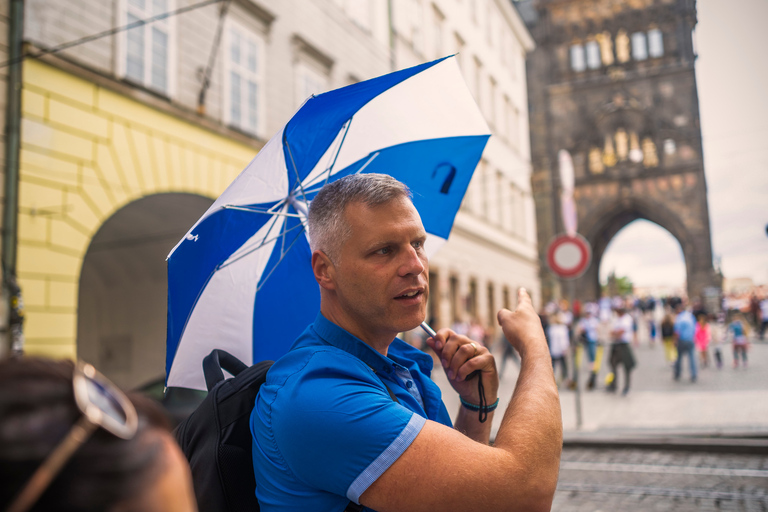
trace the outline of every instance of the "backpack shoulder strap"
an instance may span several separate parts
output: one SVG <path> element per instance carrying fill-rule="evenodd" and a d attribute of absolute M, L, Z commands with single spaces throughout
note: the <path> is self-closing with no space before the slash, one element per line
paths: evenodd
<path fill-rule="evenodd" d="M 226 379 L 225 378 L 222 370 L 226 370 L 235 377 L 249 367 L 246 364 L 224 350 L 214 349 L 209 355 L 204 358 L 202 365 L 206 383 L 207 390 L 210 391 L 220 382 Z"/>

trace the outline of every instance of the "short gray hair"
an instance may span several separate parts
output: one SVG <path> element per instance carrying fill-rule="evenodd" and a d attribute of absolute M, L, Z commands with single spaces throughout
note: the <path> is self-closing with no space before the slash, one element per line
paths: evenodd
<path fill-rule="evenodd" d="M 399 198 L 411 199 L 411 192 L 407 186 L 389 175 L 372 173 L 349 175 L 324 185 L 310 204 L 308 216 L 308 225 L 311 251 L 320 250 L 326 254 L 334 264 L 338 263 L 338 259 L 341 247 L 351 234 L 351 229 L 344 217 L 345 208 L 349 203 L 360 202 L 370 207 L 378 206 Z"/>

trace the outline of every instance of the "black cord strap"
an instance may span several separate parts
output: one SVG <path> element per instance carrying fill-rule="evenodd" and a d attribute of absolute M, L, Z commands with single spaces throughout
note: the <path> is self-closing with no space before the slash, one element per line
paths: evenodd
<path fill-rule="evenodd" d="M 482 381 L 481 372 L 478 370 L 468 375 L 467 380 L 477 377 L 478 379 L 478 392 L 480 401 L 480 405 L 473 404 L 464 400 L 464 399 L 460 397 L 461 404 L 469 410 L 478 412 L 479 422 L 484 423 L 487 419 L 488 413 L 493 411 L 498 407 L 499 401 L 498 397 L 494 404 L 488 405 L 487 403 L 484 391 L 484 386 Z"/>

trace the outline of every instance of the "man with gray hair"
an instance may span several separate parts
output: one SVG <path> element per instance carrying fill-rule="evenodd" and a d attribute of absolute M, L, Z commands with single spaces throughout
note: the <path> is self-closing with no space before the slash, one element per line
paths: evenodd
<path fill-rule="evenodd" d="M 521 367 L 515 392 L 505 412 L 493 446 L 489 446 L 492 419 L 498 403 L 499 380 L 493 356 L 484 346 L 445 328 L 426 341 L 435 352 L 462 404 L 453 424 L 442 401 L 440 388 L 431 380 L 432 358 L 397 338 L 397 334 L 417 327 L 425 318 L 428 295 L 428 262 L 424 248 L 427 236 L 406 186 L 387 175 L 362 174 L 345 177 L 324 186 L 311 203 L 308 220 L 313 272 L 320 287 L 321 305 L 317 318 L 296 341 L 290 352 L 273 365 L 257 397 L 251 420 L 256 491 L 262 511 L 323 511 L 358 510 L 395 511 L 422 510 L 549 511 L 557 482 L 562 436 L 561 414 L 547 345 L 539 319 L 525 290 L 520 289 L 516 311 L 501 310 L 497 316 L 505 335 L 521 355 Z"/>

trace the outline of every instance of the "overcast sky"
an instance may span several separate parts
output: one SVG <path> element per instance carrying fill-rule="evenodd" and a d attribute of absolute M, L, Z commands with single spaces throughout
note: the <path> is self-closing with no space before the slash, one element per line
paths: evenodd
<path fill-rule="evenodd" d="M 764 27 L 768 15 L 768 0 L 697 0 L 698 20 L 696 39 L 699 56 L 696 65 L 712 238 L 714 256 L 721 258 L 721 267 L 726 278 L 750 277 L 757 283 L 768 284 L 768 237 L 765 230 L 768 223 L 768 84 L 768 30 Z M 636 221 L 620 231 L 608 247 L 600 268 L 602 281 L 612 269 L 619 276 L 628 276 L 639 286 L 680 285 L 685 278 L 685 268 L 679 244 L 667 231 L 647 221 Z"/>

